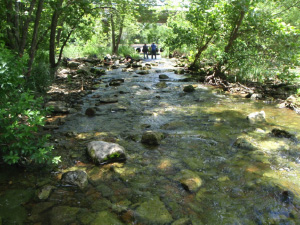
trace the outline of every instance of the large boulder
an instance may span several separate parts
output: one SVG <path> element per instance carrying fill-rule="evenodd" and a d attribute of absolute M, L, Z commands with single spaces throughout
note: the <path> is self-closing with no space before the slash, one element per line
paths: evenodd
<path fill-rule="evenodd" d="M 259 111 L 261 112 L 256 112 L 252 113 L 247 116 L 247 120 L 252 124 L 259 122 L 265 122 L 266 120 L 265 116 L 266 118 L 266 116 L 264 111 Z"/>
<path fill-rule="evenodd" d="M 71 171 L 67 172 L 62 175 L 62 182 L 66 184 L 78 186 L 80 189 L 84 189 L 88 184 L 88 180 L 87 175 L 85 171 L 77 170 L 75 171 Z"/>
<path fill-rule="evenodd" d="M 102 164 L 116 161 L 125 160 L 126 158 L 125 153 L 125 149 L 121 146 L 115 143 L 106 142 L 102 141 L 93 141 L 88 144 L 88 146 L 87 150 L 89 155 L 95 163 Z"/>
<path fill-rule="evenodd" d="M 195 172 L 188 170 L 182 170 L 181 172 L 176 175 L 175 180 L 179 181 L 185 189 L 191 192 L 195 192 L 200 188 L 202 184 L 202 180 Z"/>
<path fill-rule="evenodd" d="M 155 197 L 150 200 L 142 203 L 137 209 L 136 212 L 136 216 L 138 220 L 139 221 L 143 224 L 150 224 L 161 225 L 168 224 L 172 222 L 172 217 L 166 208 L 163 202 L 160 201 L 159 197 Z"/>
<path fill-rule="evenodd" d="M 150 145 L 158 145 L 162 142 L 161 141 L 164 137 L 163 133 L 159 132 L 147 131 L 144 133 L 143 133 L 141 141 L 142 143 Z"/>

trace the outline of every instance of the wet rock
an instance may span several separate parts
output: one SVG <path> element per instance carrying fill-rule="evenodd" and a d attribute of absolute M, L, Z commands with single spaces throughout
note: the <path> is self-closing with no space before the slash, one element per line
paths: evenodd
<path fill-rule="evenodd" d="M 194 172 L 190 170 L 183 170 L 178 174 L 176 175 L 175 180 L 179 181 L 183 186 L 185 189 L 191 192 L 195 192 L 201 187 L 202 183 L 202 181 L 200 177 Z"/>
<path fill-rule="evenodd" d="M 109 84 L 111 86 L 120 86 L 123 82 L 124 84 L 124 79 L 114 79 L 110 81 Z"/>
<path fill-rule="evenodd" d="M 160 74 L 162 75 L 159 75 L 159 79 L 168 79 L 170 78 L 166 75 L 164 74 Z"/>
<path fill-rule="evenodd" d="M 70 68 L 77 68 L 81 65 L 80 64 L 79 62 L 72 61 L 68 61 L 67 67 L 68 66 Z"/>
<path fill-rule="evenodd" d="M 151 73 L 147 70 L 140 70 L 136 72 L 137 74 L 144 75 L 150 74 Z"/>
<path fill-rule="evenodd" d="M 179 219 L 172 223 L 172 225 L 191 225 L 192 223 L 190 219 L 188 218 L 183 218 Z"/>
<path fill-rule="evenodd" d="M 266 120 L 265 116 L 266 116 L 264 111 L 260 111 L 262 112 L 256 112 L 252 113 L 247 116 L 247 120 L 252 124 L 259 122 L 265 122 Z"/>
<path fill-rule="evenodd" d="M 92 225 L 124 225 L 117 217 L 116 215 L 108 211 L 102 211 L 97 214 L 96 217 L 91 224 Z"/>
<path fill-rule="evenodd" d="M 160 82 L 156 84 L 156 87 L 161 88 L 166 88 L 167 86 L 166 82 Z"/>
<path fill-rule="evenodd" d="M 236 147 L 247 150 L 254 150 L 255 148 L 256 147 L 252 144 L 254 143 L 252 139 L 248 137 L 240 137 L 238 138 L 237 138 L 233 145 L 235 147 Z"/>
<path fill-rule="evenodd" d="M 51 221 L 51 225 L 64 225 L 69 224 L 76 221 L 76 215 L 79 211 L 81 209 L 76 207 L 62 206 L 57 206 L 59 207 L 54 207 L 51 211 L 51 217 L 50 215 Z"/>
<path fill-rule="evenodd" d="M 150 200 L 142 203 L 137 209 L 136 212 L 136 216 L 137 220 L 144 224 L 150 224 L 163 225 L 172 222 L 172 217 L 166 208 L 163 202 L 160 201 L 159 197 L 155 197 Z"/>
<path fill-rule="evenodd" d="M 183 90 L 185 92 L 194 92 L 195 90 L 195 88 L 191 85 L 187 85 L 189 86 L 185 86 Z"/>
<path fill-rule="evenodd" d="M 47 108 L 50 107 L 52 108 L 54 113 L 68 113 L 69 111 L 69 110 L 66 105 L 67 105 L 66 102 L 62 101 L 48 101 L 50 102 L 46 103 L 45 107 Z"/>
<path fill-rule="evenodd" d="M 109 209 L 111 207 L 112 203 L 108 200 L 104 198 L 103 199 L 97 200 L 92 203 L 91 208 L 94 210 L 100 212 L 98 211 L 103 211 Z"/>
<path fill-rule="evenodd" d="M 132 65 L 132 68 L 137 68 L 142 67 L 142 64 L 138 63 L 132 63 L 131 67 Z"/>
<path fill-rule="evenodd" d="M 88 117 L 92 117 L 95 116 L 96 112 L 97 111 L 93 108 L 87 108 L 85 112 L 85 115 L 90 116 Z"/>
<path fill-rule="evenodd" d="M 89 155 L 95 163 L 101 164 L 106 163 L 123 160 L 127 159 L 126 158 L 125 153 L 125 149 L 121 146 L 117 144 L 101 141 L 93 141 L 88 144 L 88 150 L 87 150 Z"/>
<path fill-rule="evenodd" d="M 103 69 L 98 68 L 96 67 L 92 67 L 90 70 L 90 72 L 96 75 L 102 75 L 106 74 L 106 71 Z"/>
<path fill-rule="evenodd" d="M 288 132 L 287 131 L 275 128 L 271 131 L 271 134 L 276 137 L 283 138 L 294 138 L 296 137 L 292 134 L 291 134 Z"/>
<path fill-rule="evenodd" d="M 262 94 L 254 93 L 250 95 L 252 96 L 250 98 L 253 100 L 258 100 L 263 98 Z"/>
<path fill-rule="evenodd" d="M 53 186 L 48 185 L 44 187 L 43 187 L 40 192 L 39 191 L 38 197 L 40 200 L 44 200 L 48 199 L 48 198 L 50 195 L 52 191 L 55 187 Z"/>
<path fill-rule="evenodd" d="M 77 186 L 81 189 L 84 189 L 88 184 L 88 180 L 86 172 L 81 170 L 77 170 L 75 171 L 71 171 L 67 172 L 62 175 L 62 182 L 65 184 L 73 185 Z"/>
<path fill-rule="evenodd" d="M 101 103 L 106 103 L 106 104 L 110 103 L 114 103 L 118 102 L 118 98 L 116 97 L 101 97 L 100 102 Z"/>
<path fill-rule="evenodd" d="M 77 74 L 82 74 L 86 76 L 90 74 L 89 73 L 87 70 L 83 69 L 79 69 L 78 71 L 77 69 Z"/>
<path fill-rule="evenodd" d="M 184 69 L 177 69 L 179 70 L 175 70 L 174 73 L 177 74 L 184 74 L 185 73 Z"/>
<path fill-rule="evenodd" d="M 142 143 L 150 145 L 158 145 L 162 142 L 161 141 L 164 137 L 163 133 L 159 132 L 147 131 L 144 133 L 143 133 L 141 141 Z"/>

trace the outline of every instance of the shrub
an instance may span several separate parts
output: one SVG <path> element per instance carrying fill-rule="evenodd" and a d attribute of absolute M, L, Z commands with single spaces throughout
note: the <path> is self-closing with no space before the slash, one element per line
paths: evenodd
<path fill-rule="evenodd" d="M 51 154 L 52 146 L 46 146 L 46 142 L 48 138 L 46 135 L 42 136 L 38 134 L 39 127 L 43 126 L 45 121 L 46 110 L 41 110 L 42 98 L 35 98 L 31 91 L 24 89 L 25 80 L 22 74 L 24 62 L 18 59 L 8 50 L 1 46 L 2 50 L 0 53 L 0 115 L 0 155 L 7 164 L 14 164 L 24 162 L 29 163 L 33 162 L 37 163 L 54 162 L 59 162 L 59 157 L 53 157 Z"/>

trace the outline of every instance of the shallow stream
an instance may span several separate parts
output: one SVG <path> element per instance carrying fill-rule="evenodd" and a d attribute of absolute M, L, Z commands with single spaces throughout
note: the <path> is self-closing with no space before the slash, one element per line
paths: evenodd
<path fill-rule="evenodd" d="M 65 123 L 54 133 L 56 145 L 61 149 L 62 158 L 65 163 L 56 171 L 33 171 L 1 167 L 0 178 L 0 223 L 7 225 L 14 224 L 106 224 L 137 224 L 141 225 L 158 224 L 300 224 L 300 116 L 291 110 L 275 108 L 275 104 L 269 104 L 223 93 L 221 90 L 195 82 L 187 82 L 187 75 L 175 75 L 170 60 L 160 59 L 157 66 L 152 66 L 150 74 L 139 75 L 134 72 L 122 72 L 121 68 L 109 71 L 102 77 L 98 88 L 83 98 L 84 105 L 77 113 L 68 115 Z M 127 161 L 98 166 L 94 165 L 86 155 L 86 145 L 93 140 L 100 140 L 117 143 L 126 149 Z M 63 172 L 77 169 L 86 171 L 89 177 L 89 186 L 83 190 L 73 186 L 63 185 L 58 181 Z M 165 137 L 158 146 L 148 146 L 141 143 L 142 134 L 149 130 L 164 133 Z M 264 110 L 266 117 L 266 122 L 251 124 L 246 120 L 247 114 Z M 196 180 L 198 187 L 191 190 L 180 182 L 182 174 L 188 174 L 190 180 Z M 52 186 L 51 193 L 46 200 L 38 200 L 38 194 L 47 184 Z M 291 133 L 295 138 L 276 137 L 270 133 L 275 128 Z M 85 116 L 85 110 L 90 107 L 96 107 L 96 115 L 92 117 Z M 125 79 L 119 87 L 107 85 L 113 79 Z M 196 91 L 189 93 L 182 92 L 185 85 L 193 85 Z M 117 99 L 117 102 L 104 104 L 98 101 L 104 98 Z M 166 87 L 159 78 L 160 73 L 167 75 Z"/>

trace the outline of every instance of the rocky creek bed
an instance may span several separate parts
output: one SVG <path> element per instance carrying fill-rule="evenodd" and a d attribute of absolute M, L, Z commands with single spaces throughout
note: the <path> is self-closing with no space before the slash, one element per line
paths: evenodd
<path fill-rule="evenodd" d="M 24 168 L 1 166 L 0 179 L 0 224 L 41 224 L 45 225 L 86 224 L 104 225 L 115 224 L 136 224 L 140 225 L 157 224 L 187 225 L 210 224 L 300 224 L 300 141 L 300 117 L 293 110 L 276 108 L 276 103 L 227 94 L 222 90 L 199 83 L 199 77 L 184 73 L 182 68 L 174 67 L 174 62 L 166 59 L 152 60 L 137 63 L 129 67 L 118 63 L 109 67 L 101 65 L 101 61 L 82 59 L 77 62 L 68 62 L 68 67 L 59 71 L 56 84 L 52 86 L 46 105 L 54 106 L 54 111 L 43 131 L 52 134 L 51 143 L 55 148 L 55 153 L 62 156 L 62 162 L 58 167 Z"/>

